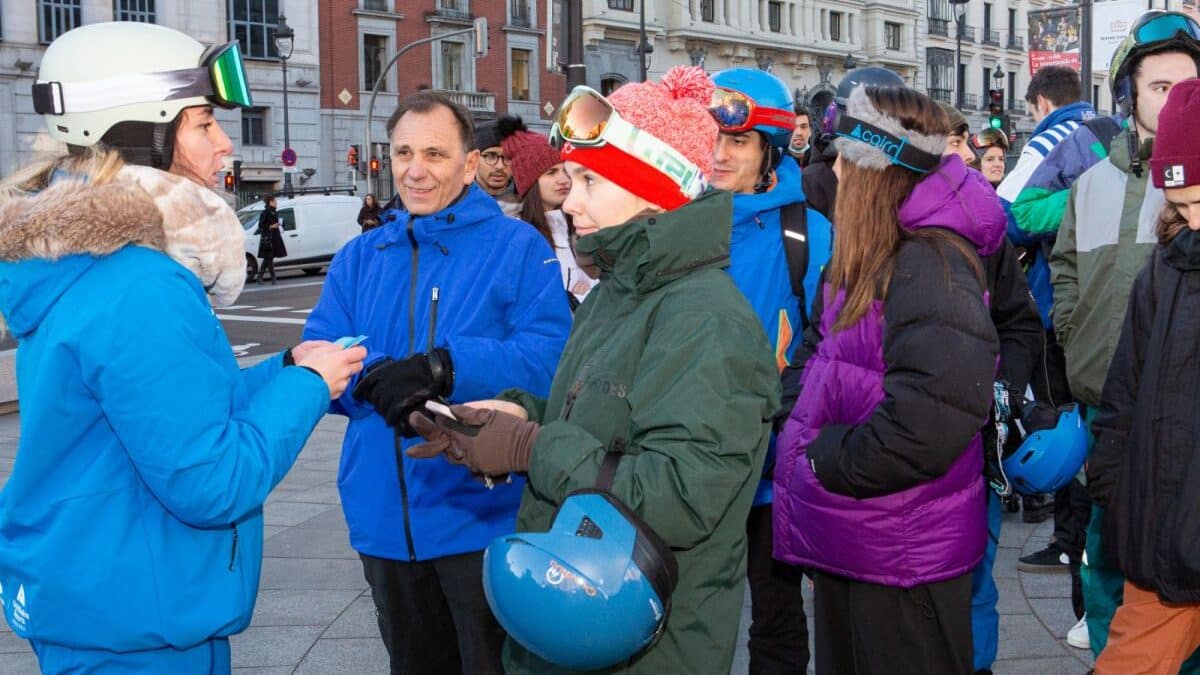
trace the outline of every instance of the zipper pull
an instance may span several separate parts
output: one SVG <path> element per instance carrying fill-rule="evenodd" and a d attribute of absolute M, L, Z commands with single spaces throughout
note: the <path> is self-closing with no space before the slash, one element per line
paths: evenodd
<path fill-rule="evenodd" d="M 236 558 L 236 554 L 238 542 L 238 532 L 235 524 L 231 524 L 232 534 L 233 532 L 230 560 L 228 570 L 233 571 Z"/>
<path fill-rule="evenodd" d="M 440 294 L 440 287 L 434 286 L 431 293 L 431 314 L 429 331 L 427 345 L 427 353 L 431 353 L 435 347 L 435 336 L 437 320 L 438 306 Z"/>

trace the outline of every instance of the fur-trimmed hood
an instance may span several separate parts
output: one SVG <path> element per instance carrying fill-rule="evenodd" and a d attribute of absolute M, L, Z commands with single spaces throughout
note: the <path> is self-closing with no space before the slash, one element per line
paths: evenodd
<path fill-rule="evenodd" d="M 161 250 L 197 276 L 214 306 L 230 305 L 241 292 L 245 280 L 244 233 L 235 213 L 216 193 L 181 177 L 147 167 L 128 165 L 111 181 L 97 186 L 82 178 L 62 177 L 37 194 L 9 200 L 0 207 L 0 299 L 0 312 L 19 336 L 23 328 L 32 329 L 61 293 L 99 257 L 108 255 L 130 244 Z M 34 325 L 19 326 L 19 316 Z"/>

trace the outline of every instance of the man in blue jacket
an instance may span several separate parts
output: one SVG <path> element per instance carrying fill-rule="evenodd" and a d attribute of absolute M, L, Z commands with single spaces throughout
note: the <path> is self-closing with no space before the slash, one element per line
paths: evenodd
<path fill-rule="evenodd" d="M 795 160 L 784 152 L 789 145 L 795 121 L 792 96 L 784 83 L 764 70 L 737 68 L 718 72 L 712 78 L 718 89 L 711 110 L 721 130 L 715 149 L 711 185 L 734 193 L 734 219 L 731 238 L 730 274 L 756 312 L 775 351 L 776 364 L 781 372 L 789 364 L 798 337 L 803 333 L 821 273 L 832 252 L 831 224 L 821 213 L 807 207 L 801 184 L 801 171 Z M 751 591 L 752 621 L 749 633 L 750 673 L 805 672 L 809 658 L 807 625 L 802 603 L 802 577 L 798 569 L 772 559 L 772 480 L 774 438 L 767 464 L 747 522 L 748 554 L 747 573 Z M 802 289 L 793 285 L 793 273 L 802 283 Z"/>
<path fill-rule="evenodd" d="M 447 463 L 405 460 L 403 450 L 414 441 L 406 422 L 410 413 L 435 397 L 460 402 L 492 398 L 500 391 L 515 386 L 545 396 L 570 327 L 570 310 L 563 294 L 557 257 L 533 227 L 503 215 L 496 202 L 474 183 L 479 157 L 468 112 L 444 96 L 424 90 L 403 100 L 388 122 L 393 179 L 405 211 L 389 210 L 380 217 L 383 225 L 349 242 L 334 258 L 320 299 L 305 327 L 305 336 L 366 335 L 367 368 L 331 409 L 350 418 L 337 481 L 353 547 L 359 552 L 375 603 L 380 630 L 395 673 L 499 673 L 503 633 L 488 609 L 481 582 L 481 552 L 494 537 L 513 532 L 523 479 L 498 480 L 494 486 Z"/>

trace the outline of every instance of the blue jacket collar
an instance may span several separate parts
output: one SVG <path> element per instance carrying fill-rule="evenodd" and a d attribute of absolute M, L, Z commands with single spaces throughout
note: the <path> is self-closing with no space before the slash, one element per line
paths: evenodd
<path fill-rule="evenodd" d="M 504 217 L 503 212 L 495 200 L 472 182 L 463 195 L 444 209 L 436 213 L 422 216 L 413 216 L 403 209 L 392 208 L 380 214 L 386 241 L 393 244 L 409 244 L 408 233 L 411 224 L 413 235 L 418 245 L 432 243 L 452 231 L 471 227 L 496 217 Z"/>
<path fill-rule="evenodd" d="M 1059 108 L 1052 112 L 1037 125 L 1032 134 L 1034 136 L 1058 124 L 1068 121 L 1082 122 L 1096 116 L 1096 111 L 1090 103 L 1080 101 Z"/>
<path fill-rule="evenodd" d="M 741 193 L 733 195 L 733 217 L 734 227 L 750 223 L 762 213 L 779 210 L 786 205 L 806 201 L 802 186 L 800 168 L 793 158 L 785 155 L 776 171 L 776 185 L 769 191 L 757 194 L 745 194 Z"/>

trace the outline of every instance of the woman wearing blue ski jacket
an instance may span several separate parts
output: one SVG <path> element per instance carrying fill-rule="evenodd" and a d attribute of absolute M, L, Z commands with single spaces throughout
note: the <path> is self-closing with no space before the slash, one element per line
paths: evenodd
<path fill-rule="evenodd" d="M 213 118 L 212 105 L 250 106 L 236 42 L 210 50 L 175 30 L 142 23 L 106 23 L 70 30 L 44 53 L 34 98 L 54 137 L 71 151 L 21 168 L 0 186 L 0 313 L 17 343 L 16 371 L 22 431 L 11 475 L 0 493 L 0 607 L 16 635 L 30 641 L 43 673 L 229 673 L 229 637 L 249 625 L 258 588 L 263 542 L 262 504 L 291 466 L 321 415 L 359 369 L 366 350 L 308 342 L 242 371 L 212 307 L 232 304 L 245 282 L 243 231 L 233 210 L 211 190 L 232 144 Z"/>

